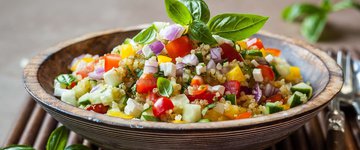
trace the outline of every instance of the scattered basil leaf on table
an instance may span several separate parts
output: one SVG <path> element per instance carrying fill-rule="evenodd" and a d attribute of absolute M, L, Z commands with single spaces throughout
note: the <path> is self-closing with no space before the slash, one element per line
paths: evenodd
<path fill-rule="evenodd" d="M 159 91 L 159 94 L 162 96 L 170 97 L 171 93 L 172 95 L 173 89 L 173 88 L 169 80 L 165 78 L 161 77 L 160 76 L 157 80 L 157 87 Z"/>
<path fill-rule="evenodd" d="M 236 41 L 242 40 L 251 36 L 261 29 L 265 23 L 268 19 L 268 17 L 256 15 L 248 14 L 221 14 L 214 17 L 209 21 L 208 25 L 212 33 L 231 40 Z"/>
<path fill-rule="evenodd" d="M 303 22 L 301 32 L 303 36 L 312 42 L 316 42 L 319 38 L 326 24 L 327 18 L 326 14 L 324 14 L 318 13 L 320 14 L 316 14 L 306 17 Z"/>
<path fill-rule="evenodd" d="M 192 16 L 193 20 L 200 20 L 205 23 L 207 23 L 209 21 L 210 17 L 210 12 L 208 7 L 206 3 L 202 0 L 180 0 L 180 2 L 181 2 L 187 7 L 190 12 Z"/>
<path fill-rule="evenodd" d="M 23 145 L 11 145 L 11 146 L 3 148 L 0 148 L 2 150 L 36 150 L 34 148 L 29 146 Z"/>
<path fill-rule="evenodd" d="M 189 37 L 193 40 L 199 41 L 203 43 L 213 45 L 211 44 L 216 44 L 217 42 L 213 37 L 209 29 L 206 25 L 206 24 L 201 21 L 194 20 L 189 26 Z"/>
<path fill-rule="evenodd" d="M 297 18 L 304 17 L 306 15 L 313 14 L 319 12 L 323 11 L 322 10 L 321 8 L 315 5 L 311 4 L 303 3 L 305 4 L 294 4 L 287 7 L 286 7 L 282 13 L 282 16 L 284 20 L 289 21 L 291 22 L 296 20 Z"/>
<path fill-rule="evenodd" d="M 73 144 L 75 145 L 71 145 L 65 148 L 64 150 L 89 150 L 91 149 L 83 145 L 79 144 Z"/>
<path fill-rule="evenodd" d="M 193 19 L 192 18 L 190 11 L 188 9 L 184 4 L 177 0 L 165 0 L 165 5 L 166 11 L 170 19 L 171 19 L 176 23 L 183 25 L 187 25 L 191 23 Z"/>
<path fill-rule="evenodd" d="M 69 134 L 69 130 L 66 127 L 62 126 L 53 131 L 49 137 L 48 142 L 47 140 L 46 150 L 64 150 L 65 147 L 68 139 Z"/>
<path fill-rule="evenodd" d="M 154 26 L 153 25 L 149 27 L 148 28 L 143 30 L 136 35 L 133 39 L 134 41 L 139 43 L 142 44 L 146 44 L 150 43 L 155 40 L 157 33 L 157 32 Z"/>

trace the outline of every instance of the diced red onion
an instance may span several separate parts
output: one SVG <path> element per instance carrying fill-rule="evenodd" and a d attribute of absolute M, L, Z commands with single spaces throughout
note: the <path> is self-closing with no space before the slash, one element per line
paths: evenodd
<path fill-rule="evenodd" d="M 212 59 L 216 62 L 217 62 L 221 61 L 221 57 L 222 49 L 218 47 L 214 47 L 216 48 L 211 48 L 210 51 L 211 59 Z"/>
<path fill-rule="evenodd" d="M 279 92 L 279 89 L 275 88 L 275 87 L 268 83 L 269 84 L 266 84 L 263 92 L 266 97 L 270 97 L 270 96 L 274 95 Z"/>
<path fill-rule="evenodd" d="M 184 57 L 182 62 L 188 65 L 192 66 L 196 66 L 199 62 L 199 61 L 196 55 L 194 54 L 189 54 Z"/>
<path fill-rule="evenodd" d="M 164 48 L 164 44 L 160 41 L 157 41 L 153 42 L 153 43 L 149 45 L 150 49 L 152 50 L 154 54 L 158 55 L 160 52 L 161 54 L 161 52 Z"/>
<path fill-rule="evenodd" d="M 207 65 L 207 70 L 214 69 L 216 68 L 216 64 L 215 63 L 211 58 Z"/>
<path fill-rule="evenodd" d="M 252 91 L 249 87 L 245 86 L 240 86 L 240 92 L 243 92 L 247 95 L 252 94 Z"/>
<path fill-rule="evenodd" d="M 150 59 L 148 60 L 146 60 L 145 63 L 143 73 L 156 73 L 158 70 L 158 62 L 156 60 Z"/>
<path fill-rule="evenodd" d="M 96 80 L 101 80 L 103 77 L 103 73 L 104 75 L 105 71 L 103 67 L 101 67 L 94 70 L 94 71 L 88 74 L 89 78 Z"/>
<path fill-rule="evenodd" d="M 143 54 L 142 50 L 138 50 L 140 51 L 137 51 L 137 54 Z"/>
<path fill-rule="evenodd" d="M 262 90 L 261 90 L 259 85 L 257 82 L 254 86 L 253 91 L 252 89 L 252 94 L 253 94 L 255 99 L 258 104 L 261 99 L 262 95 Z"/>
<path fill-rule="evenodd" d="M 181 62 L 177 62 L 179 63 L 176 63 L 176 73 L 179 77 L 180 76 L 182 75 L 184 70 L 183 70 L 185 66 L 185 64 Z"/>
<path fill-rule="evenodd" d="M 160 36 L 167 40 L 170 40 L 171 41 L 178 38 L 182 35 L 185 30 L 185 28 L 179 25 L 175 24 L 168 26 L 161 30 L 159 34 L 160 34 Z"/>

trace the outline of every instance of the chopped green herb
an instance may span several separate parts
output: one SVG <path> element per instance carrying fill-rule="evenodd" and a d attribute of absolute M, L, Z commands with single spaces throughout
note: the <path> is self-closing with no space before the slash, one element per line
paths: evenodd
<path fill-rule="evenodd" d="M 206 106 L 205 107 L 202 111 L 202 115 L 205 116 L 208 110 L 215 107 L 216 106 L 215 103 L 211 103 L 213 104 L 209 104 Z"/>
<path fill-rule="evenodd" d="M 155 121 L 155 122 L 159 121 L 159 119 L 153 116 L 147 115 L 143 115 L 144 119 L 147 121 Z"/>

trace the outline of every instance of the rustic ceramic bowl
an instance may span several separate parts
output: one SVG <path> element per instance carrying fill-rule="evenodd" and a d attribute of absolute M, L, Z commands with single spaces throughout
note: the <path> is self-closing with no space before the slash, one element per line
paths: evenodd
<path fill-rule="evenodd" d="M 102 54 L 110 52 L 112 48 L 123 42 L 125 38 L 134 36 L 143 27 L 138 27 L 122 29 L 116 29 L 92 34 L 75 39 L 62 43 L 47 50 L 34 57 L 27 66 L 24 71 L 24 80 L 26 89 L 43 108 L 57 120 L 70 129 L 102 147 L 108 149 L 220 149 L 258 149 L 265 148 L 283 139 L 291 133 L 303 125 L 317 114 L 339 91 L 343 83 L 341 70 L 332 59 L 323 52 L 313 47 L 302 42 L 264 32 L 254 35 L 261 38 L 266 47 L 272 47 L 282 49 L 282 57 L 286 58 L 290 64 L 295 65 L 300 67 L 305 81 L 309 81 L 312 85 L 314 89 L 314 95 L 309 102 L 289 110 L 261 117 L 247 119 L 205 123 L 177 124 L 158 122 L 146 122 L 135 120 L 126 120 L 112 117 L 80 109 L 67 104 L 53 96 L 53 82 L 55 77 L 62 73 L 68 73 L 68 66 L 72 59 L 82 54 L 88 53 L 93 54 Z"/>

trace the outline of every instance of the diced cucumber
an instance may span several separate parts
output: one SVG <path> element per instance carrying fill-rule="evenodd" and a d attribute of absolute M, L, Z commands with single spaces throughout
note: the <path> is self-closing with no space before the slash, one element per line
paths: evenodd
<path fill-rule="evenodd" d="M 104 75 L 104 79 L 105 83 L 114 87 L 119 85 L 120 84 L 122 80 L 121 81 L 121 76 L 115 68 L 114 68 L 110 70 L 105 73 L 104 73 L 103 77 Z"/>
<path fill-rule="evenodd" d="M 197 122 L 201 123 L 212 122 L 208 119 L 202 119 Z"/>
<path fill-rule="evenodd" d="M 190 102 L 186 95 L 184 94 L 180 94 L 178 95 L 177 95 L 173 97 L 170 98 L 170 99 L 177 110 L 178 109 L 183 109 L 184 105 L 190 103 Z"/>
<path fill-rule="evenodd" d="M 309 99 L 312 95 L 313 90 L 311 86 L 303 82 L 299 83 L 291 87 L 291 90 L 293 93 L 297 91 L 301 93 L 306 94 L 306 95 Z"/>
<path fill-rule="evenodd" d="M 69 90 L 65 92 L 61 95 L 61 100 L 65 102 L 74 106 L 77 106 L 77 100 L 76 102 L 75 92 L 73 90 Z"/>
<path fill-rule="evenodd" d="M 243 58 L 247 59 L 251 59 L 257 57 L 262 57 L 263 55 L 261 51 L 259 50 L 244 50 L 246 51 L 241 51 L 241 54 Z"/>
<path fill-rule="evenodd" d="M 271 67 L 274 72 L 275 76 L 276 79 L 280 77 L 281 76 L 279 72 L 277 70 L 275 64 L 271 64 Z"/>
<path fill-rule="evenodd" d="M 143 110 L 143 109 L 142 105 L 133 99 L 129 98 L 127 101 L 127 105 L 125 106 L 124 111 L 125 114 L 133 116 L 137 118 L 138 116 L 139 118 L 141 114 Z"/>
<path fill-rule="evenodd" d="M 230 101 L 232 105 L 236 105 L 237 103 L 236 99 L 236 95 L 234 94 L 227 94 L 229 95 L 225 95 L 225 97 L 224 97 L 226 101 Z"/>
<path fill-rule="evenodd" d="M 271 102 L 267 102 L 265 105 L 266 108 L 265 113 L 266 114 L 272 114 L 278 112 L 283 111 L 283 107 L 282 107 L 280 102 L 273 102 L 275 103 Z"/>
<path fill-rule="evenodd" d="M 297 91 L 288 99 L 287 104 L 289 104 L 290 108 L 294 107 L 307 102 L 307 96 L 304 94 Z"/>
<path fill-rule="evenodd" d="M 90 92 L 91 88 L 91 86 L 89 78 L 85 78 L 85 79 L 79 81 L 78 83 L 73 89 L 75 93 L 76 98 L 80 98 L 83 95 L 89 92 Z"/>
<path fill-rule="evenodd" d="M 196 104 L 185 104 L 183 110 L 183 120 L 187 122 L 196 122 L 200 120 L 201 118 L 201 106 Z"/>
<path fill-rule="evenodd" d="M 111 87 L 107 87 L 106 90 L 101 93 L 100 100 L 102 104 L 106 105 L 110 105 L 114 100 L 113 93 L 113 89 Z"/>
<path fill-rule="evenodd" d="M 62 88 L 60 84 L 60 83 L 55 80 L 54 87 L 54 95 L 60 97 L 61 97 L 61 95 L 65 92 L 70 90 L 68 89 Z"/>
<path fill-rule="evenodd" d="M 79 98 L 78 103 L 80 105 L 86 105 L 84 106 L 91 104 L 90 99 L 90 95 L 91 94 L 87 93 L 85 94 Z"/>

